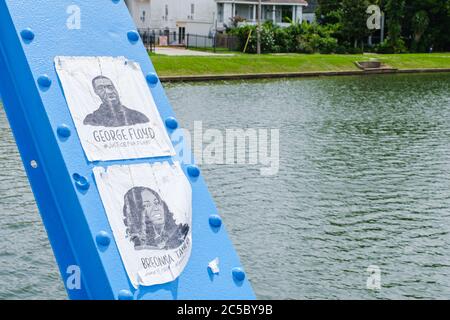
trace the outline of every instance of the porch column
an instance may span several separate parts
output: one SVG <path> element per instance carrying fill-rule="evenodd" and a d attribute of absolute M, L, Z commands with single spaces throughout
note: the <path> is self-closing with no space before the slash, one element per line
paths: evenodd
<path fill-rule="evenodd" d="M 272 10 L 273 10 L 272 15 L 273 24 L 274 23 L 276 23 L 276 7 L 274 4 Z"/>
<path fill-rule="evenodd" d="M 234 16 L 233 11 L 233 7 L 231 3 L 224 3 L 223 12 L 223 23 L 225 24 L 229 24 L 230 22 L 230 18 L 233 18 Z"/>
<path fill-rule="evenodd" d="M 259 5 L 253 5 L 253 20 L 252 18 L 253 23 L 255 23 L 257 19 L 257 6 Z"/>
<path fill-rule="evenodd" d="M 296 6 L 297 17 L 296 18 L 298 23 L 302 23 L 303 19 L 303 13 L 302 15 L 303 6 Z"/>

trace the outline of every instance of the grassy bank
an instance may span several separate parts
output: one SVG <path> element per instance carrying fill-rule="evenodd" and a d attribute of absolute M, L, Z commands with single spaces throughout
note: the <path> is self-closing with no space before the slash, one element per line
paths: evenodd
<path fill-rule="evenodd" d="M 152 55 L 151 58 L 160 76 L 176 76 L 209 75 L 265 73 L 298 72 L 327 71 L 339 71 L 358 70 L 354 63 L 356 61 L 363 61 L 372 58 L 377 58 L 392 67 L 400 69 L 435 68 L 450 68 L 450 53 L 434 53 L 432 54 L 408 54 L 376 55 L 372 54 L 368 55 L 336 55 L 304 54 L 256 55 L 238 54 L 230 56 L 174 56 Z"/>

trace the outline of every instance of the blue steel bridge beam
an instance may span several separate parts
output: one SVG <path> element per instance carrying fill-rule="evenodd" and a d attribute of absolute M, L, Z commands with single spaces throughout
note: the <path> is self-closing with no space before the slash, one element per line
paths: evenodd
<path fill-rule="evenodd" d="M 254 299 L 254 294 L 247 278 L 243 279 L 244 272 L 239 272 L 241 265 L 224 226 L 220 226 L 217 209 L 212 200 L 202 176 L 195 177 L 190 166 L 183 164 L 183 169 L 190 180 L 193 193 L 193 245 L 191 257 L 184 271 L 177 280 L 166 284 L 134 289 L 128 278 L 123 264 L 95 183 L 92 171 L 94 167 L 121 164 L 153 163 L 166 160 L 170 162 L 181 161 L 180 156 L 161 158 L 89 163 L 84 153 L 54 67 L 54 57 L 59 56 L 123 56 L 140 64 L 145 75 L 149 75 L 149 86 L 163 120 L 175 117 L 162 86 L 154 74 L 155 70 L 141 41 L 134 41 L 135 27 L 123 1 L 119 0 L 74 1 L 60 0 L 0 0 L 0 90 L 6 112 L 24 164 L 32 189 L 70 299 L 116 299 L 120 298 L 153 299 Z M 75 4 L 80 8 L 81 29 L 71 29 L 66 26 L 68 16 L 67 7 Z M 72 290 L 67 284 L 70 274 L 68 268 L 75 265 L 81 267 L 81 288 Z M 220 259 L 220 275 L 212 276 L 207 269 L 208 262 L 217 257 Z M 74 175 L 85 177 L 89 183 L 80 186 L 73 180 Z M 104 235 L 111 236 L 111 242 L 105 246 Z M 173 122 L 167 121 L 168 132 L 172 132 Z"/>

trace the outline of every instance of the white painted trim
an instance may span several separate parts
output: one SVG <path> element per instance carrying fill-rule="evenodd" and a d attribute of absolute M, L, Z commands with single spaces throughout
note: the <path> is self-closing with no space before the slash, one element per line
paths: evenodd
<path fill-rule="evenodd" d="M 258 5 L 259 2 L 257 1 L 248 1 L 230 0 L 215 0 L 217 4 L 218 3 L 226 3 L 245 4 L 249 4 Z M 305 3 L 270 3 L 264 2 L 266 3 L 262 3 L 262 5 L 286 5 L 291 6 L 289 5 L 296 6 L 306 6 L 309 4 Z"/>

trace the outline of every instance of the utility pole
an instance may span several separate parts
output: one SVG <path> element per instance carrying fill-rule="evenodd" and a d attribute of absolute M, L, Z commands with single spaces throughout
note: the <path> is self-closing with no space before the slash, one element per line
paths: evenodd
<path fill-rule="evenodd" d="M 257 17 L 257 54 L 261 54 L 261 12 L 262 7 L 261 0 L 259 0 L 258 4 Z"/>

